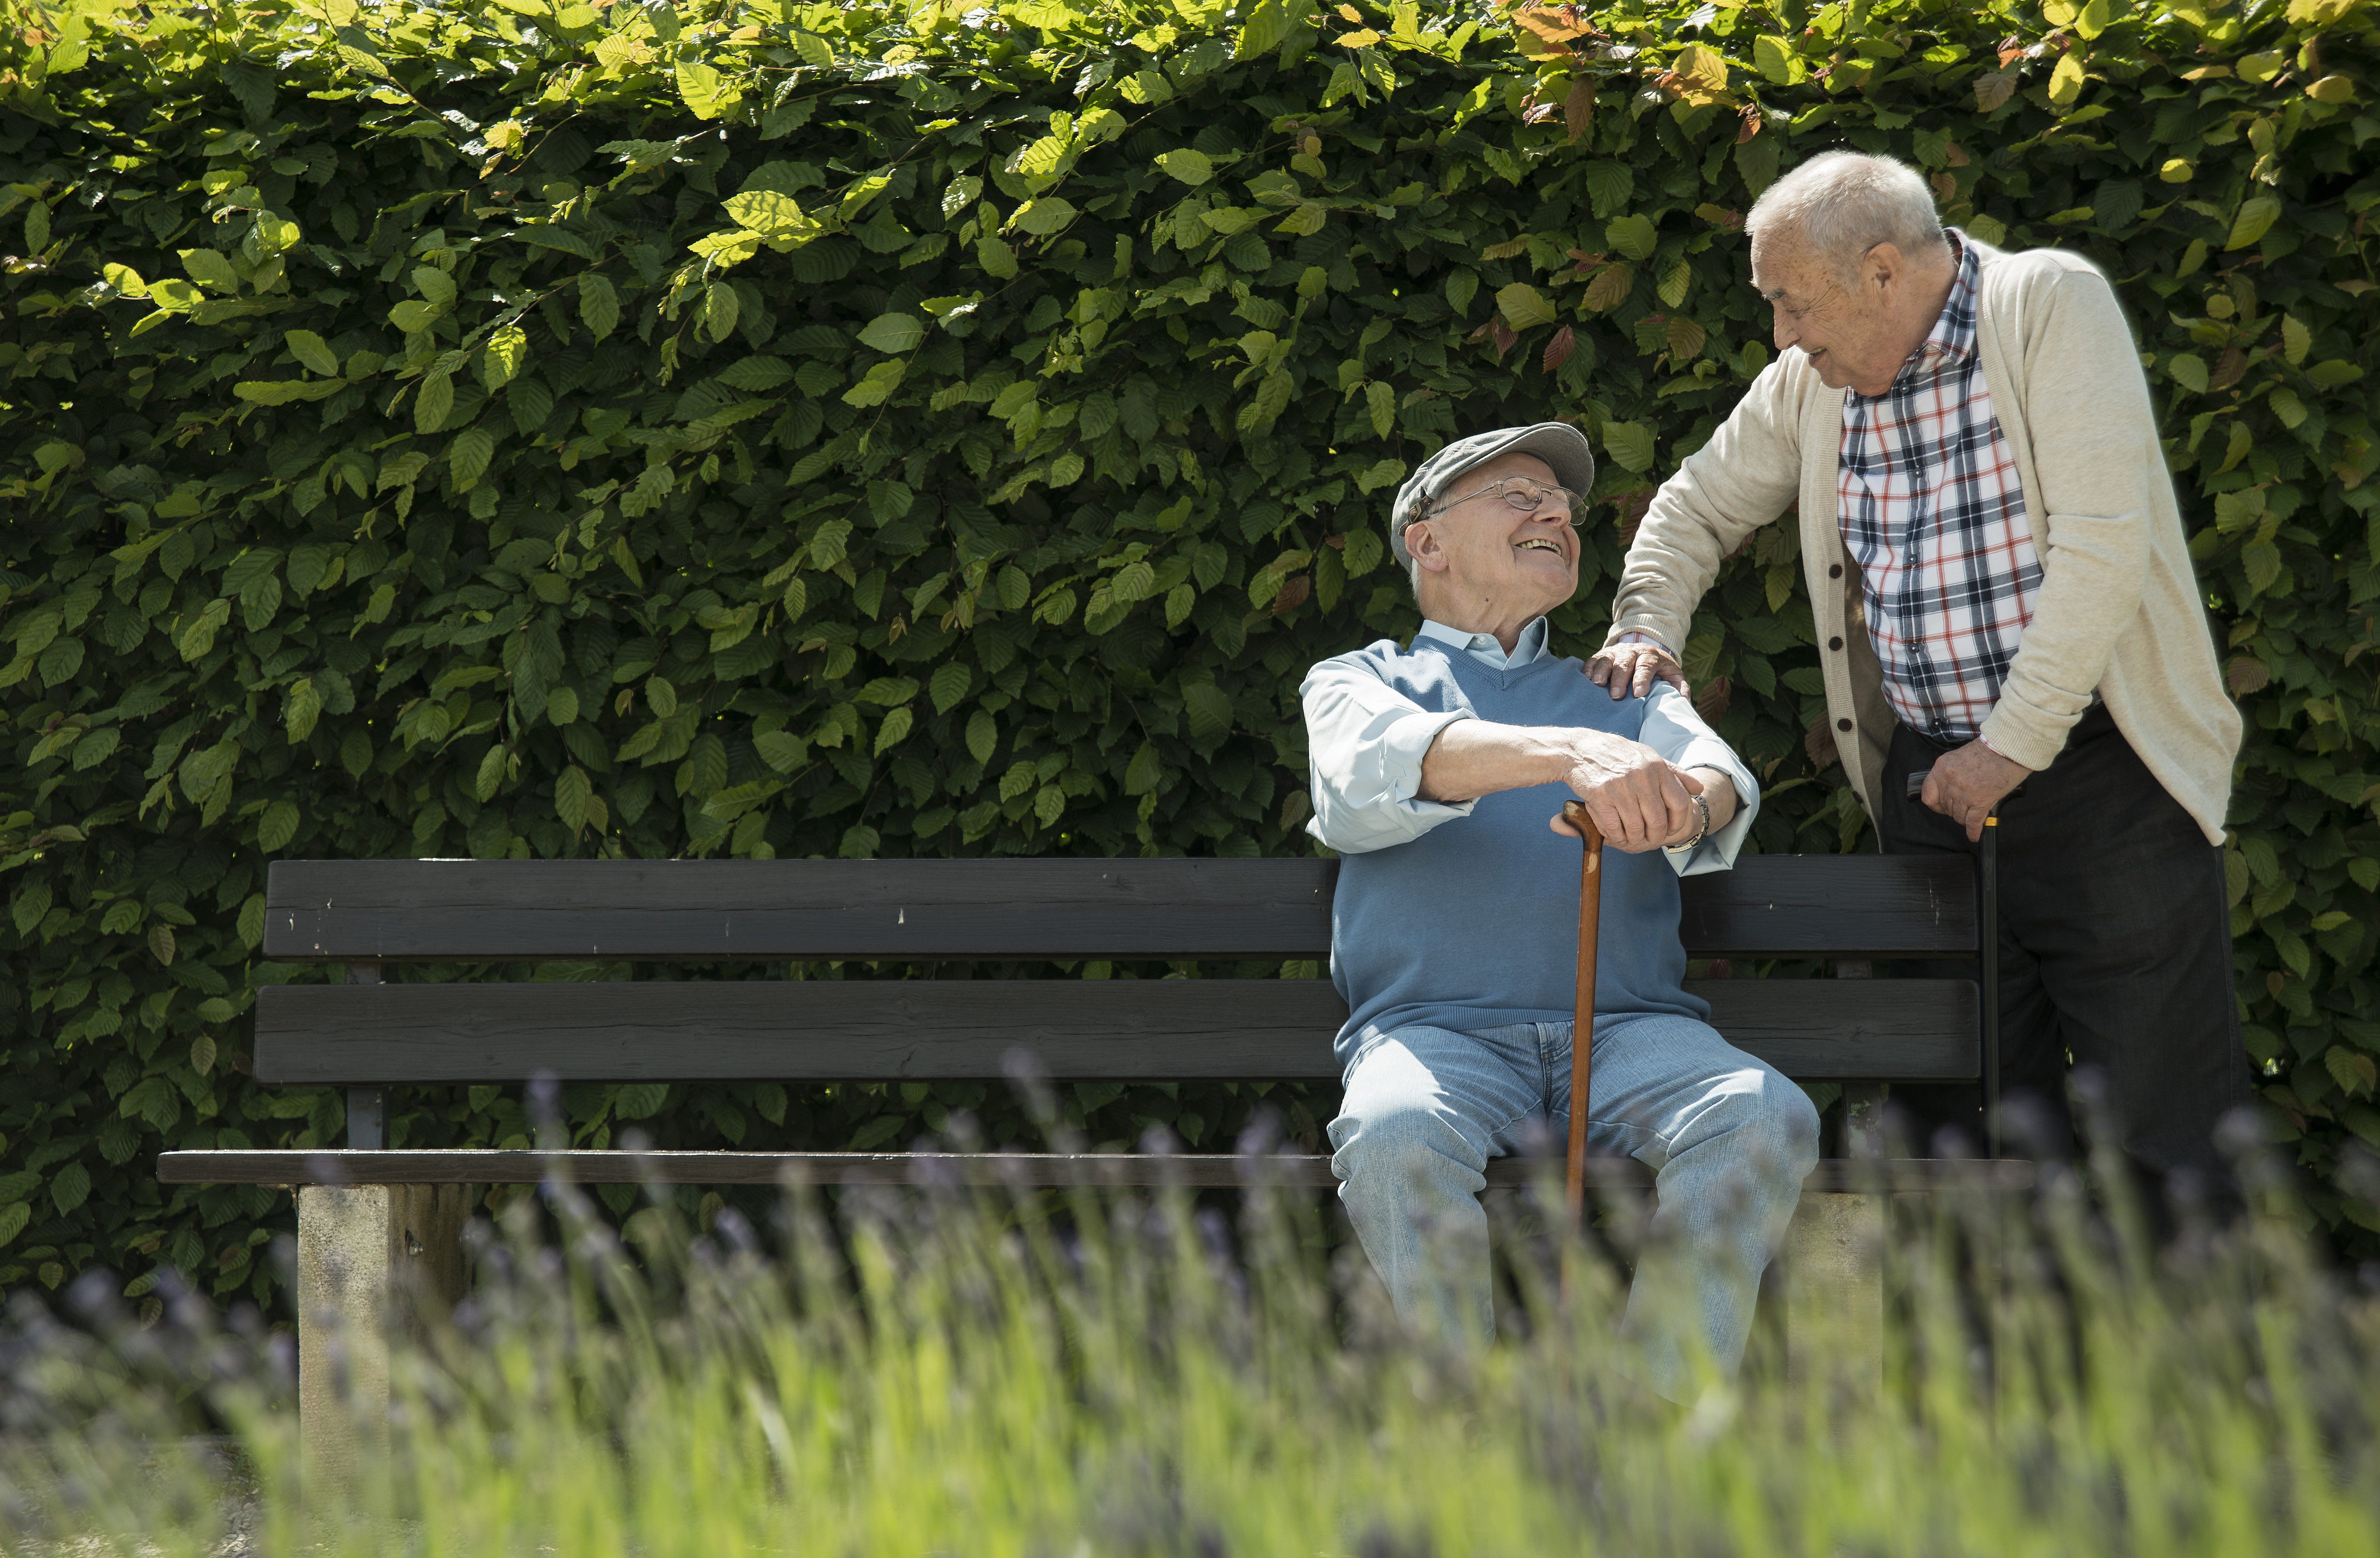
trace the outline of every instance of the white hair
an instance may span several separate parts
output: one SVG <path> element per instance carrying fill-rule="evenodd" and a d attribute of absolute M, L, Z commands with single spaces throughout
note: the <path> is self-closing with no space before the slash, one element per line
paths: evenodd
<path fill-rule="evenodd" d="M 1798 236 L 1822 260 L 1840 268 L 1851 267 L 1874 246 L 1890 242 L 1910 259 L 1937 254 L 1946 245 L 1931 189 L 1914 168 L 1888 157 L 1837 150 L 1818 155 L 1791 170 L 1758 198 L 1746 219 L 1747 233 Z"/>

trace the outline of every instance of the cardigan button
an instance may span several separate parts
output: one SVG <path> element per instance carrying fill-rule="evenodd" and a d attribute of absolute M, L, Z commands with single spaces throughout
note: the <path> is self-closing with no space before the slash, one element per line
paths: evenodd
<path fill-rule="evenodd" d="M 1828 648 L 1832 651 L 1840 651 L 1843 646 L 1843 639 L 1839 636 L 1830 638 L 1828 641 Z"/>
<path fill-rule="evenodd" d="M 1842 576 L 1843 568 L 1840 564 L 1830 566 L 1828 578 L 1839 578 Z"/>
<path fill-rule="evenodd" d="M 1837 724 L 1839 731 L 1849 732 L 1852 727 L 1852 723 L 1848 718 L 1838 720 Z"/>

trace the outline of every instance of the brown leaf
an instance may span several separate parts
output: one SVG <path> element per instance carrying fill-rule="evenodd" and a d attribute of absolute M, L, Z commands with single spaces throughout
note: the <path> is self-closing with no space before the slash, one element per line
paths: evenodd
<path fill-rule="evenodd" d="M 1953 140 L 1945 144 L 1945 156 L 1949 166 L 1961 167 L 1970 165 L 1971 158 L 1960 144 Z"/>
<path fill-rule="evenodd" d="M 1582 139 L 1592 127 L 1596 94 L 1592 81 L 1584 76 L 1573 79 L 1563 103 L 1563 110 L 1569 141 L 1575 142 Z"/>
<path fill-rule="evenodd" d="M 1552 118 L 1558 110 L 1556 105 L 1550 103 L 1537 103 L 1525 107 L 1522 116 L 1524 123 L 1533 124 L 1544 123 Z"/>
<path fill-rule="evenodd" d="M 1763 127 L 1762 116 L 1755 111 L 1747 108 L 1742 114 L 1735 143 L 1740 145 L 1750 141 L 1759 134 Z"/>
<path fill-rule="evenodd" d="M 1285 581 L 1270 606 L 1271 615 L 1281 616 L 1301 605 L 1311 596 L 1312 582 L 1309 575 L 1300 574 Z"/>
<path fill-rule="evenodd" d="M 1513 257 L 1528 252 L 1531 239 L 1526 234 L 1493 245 L 1481 251 L 1481 259 L 1489 261 Z"/>
<path fill-rule="evenodd" d="M 1343 551 L 1347 543 L 1347 537 L 1344 532 L 1324 536 L 1322 543 L 1336 550 Z"/>
<path fill-rule="evenodd" d="M 1490 320 L 1488 329 L 1499 358 L 1509 352 L 1517 342 L 1518 336 L 1500 312 Z"/>
<path fill-rule="evenodd" d="M 2243 350 L 2236 346 L 2227 349 L 2220 357 L 2209 382 L 2210 390 L 2227 389 L 2239 383 L 2244 376 L 2247 367 L 2247 359 Z"/>
<path fill-rule="evenodd" d="M 1980 74 L 1973 83 L 1978 109 L 1985 113 L 1990 113 L 2008 102 L 2016 90 L 2017 77 L 2011 70 Z"/>
<path fill-rule="evenodd" d="M 1560 44 L 1587 35 L 1593 31 L 1573 6 L 1526 6 L 1514 12 L 1512 19 L 1515 25 L 1548 43 Z"/>
<path fill-rule="evenodd" d="M 2244 697 L 2262 689 L 2271 682 L 2271 670 L 2263 661 L 2252 655 L 2241 655 L 2231 660 L 2227 668 L 2227 681 L 2234 696 Z"/>
<path fill-rule="evenodd" d="M 1593 254 L 1575 249 L 1571 249 L 1566 253 L 1576 262 L 1573 276 L 1585 276 L 1606 262 L 1602 254 Z"/>
<path fill-rule="evenodd" d="M 1821 772 L 1840 761 L 1833 727 L 1823 713 L 1812 723 L 1805 734 L 1804 749 L 1815 768 Z"/>
<path fill-rule="evenodd" d="M 1741 229 L 1745 222 L 1742 213 L 1706 202 L 1695 207 L 1694 213 L 1697 217 L 1723 230 L 1732 231 Z"/>
<path fill-rule="evenodd" d="M 1589 310 L 1601 311 L 1614 308 L 1626 300 L 1633 289 L 1634 274 L 1628 264 L 1613 262 L 1597 271 L 1589 284 L 1585 301 Z"/>
<path fill-rule="evenodd" d="M 1575 342 L 1574 332 L 1571 325 L 1563 324 L 1546 347 L 1541 358 L 1541 371 L 1551 372 L 1559 369 L 1573 352 Z"/>
<path fill-rule="evenodd" d="M 1631 543 L 1645 516 L 1647 512 L 1654 494 L 1649 489 L 1616 496 L 1612 501 L 1616 515 L 1615 528 L 1623 544 Z"/>
<path fill-rule="evenodd" d="M 1931 176 L 1929 182 L 1937 198 L 1947 202 L 1956 196 L 1958 188 L 1955 178 L 1947 172 L 1937 172 Z"/>
<path fill-rule="evenodd" d="M 1693 699 L 1694 706 L 1706 722 L 1715 722 L 1725 714 L 1729 707 L 1731 694 L 1731 679 L 1725 676 L 1713 677 Z"/>
<path fill-rule="evenodd" d="M 2012 35 L 2003 39 L 1998 49 L 1998 64 L 2004 69 L 2013 62 L 2023 57 L 2027 52 L 2027 47 L 2020 38 Z"/>
<path fill-rule="evenodd" d="M 1701 325 L 1693 320 L 1682 318 L 1672 318 L 1667 322 L 1665 335 L 1674 364 L 1681 367 L 1691 362 L 1700 356 L 1706 342 L 1706 333 Z"/>

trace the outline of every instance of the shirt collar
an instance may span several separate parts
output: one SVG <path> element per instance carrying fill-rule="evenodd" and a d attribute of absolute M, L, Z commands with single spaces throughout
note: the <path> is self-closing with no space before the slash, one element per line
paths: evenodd
<path fill-rule="evenodd" d="M 1518 636 L 1512 652 L 1507 657 L 1494 635 L 1464 632 L 1434 620 L 1425 620 L 1416 637 L 1432 639 L 1465 651 L 1481 663 L 1496 670 L 1518 669 L 1532 663 L 1546 654 L 1549 634 L 1548 619 L 1542 615 L 1527 624 Z"/>
<path fill-rule="evenodd" d="M 1928 337 L 1910 355 L 1896 376 L 1895 388 L 1920 376 L 1938 372 L 1964 362 L 1975 350 L 1977 333 L 1976 302 L 1979 263 L 1977 251 L 1956 227 L 1943 229 L 1956 257 L 1953 284 Z"/>

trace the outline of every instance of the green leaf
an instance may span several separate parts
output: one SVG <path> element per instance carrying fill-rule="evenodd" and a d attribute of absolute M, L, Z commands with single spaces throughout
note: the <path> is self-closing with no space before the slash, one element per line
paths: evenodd
<path fill-rule="evenodd" d="M 979 264 L 984 271 L 996 278 L 1005 280 L 1018 275 L 1018 262 L 1014 252 L 1008 245 L 996 237 L 987 237 L 978 240 L 977 250 Z"/>
<path fill-rule="evenodd" d="M 905 706 L 893 709 L 887 713 L 880 728 L 873 750 L 875 755 L 880 756 L 896 745 L 909 734 L 914 722 L 914 711 Z"/>
<path fill-rule="evenodd" d="M 504 326 L 491 335 L 482 352 L 480 376 L 483 386 L 492 393 L 516 378 L 528 360 L 528 346 L 527 334 L 517 323 Z"/>
<path fill-rule="evenodd" d="M 557 817 L 574 836 L 583 834 L 592 815 L 593 787 L 591 777 L 577 765 L 572 764 L 556 779 L 554 790 L 554 809 Z"/>
<path fill-rule="evenodd" d="M 268 406 L 277 406 L 324 399 L 346 387 L 342 382 L 319 380 L 302 381 L 246 381 L 234 384 L 234 396 L 240 400 Z"/>
<path fill-rule="evenodd" d="M 1213 163 L 1205 153 L 1181 147 L 1160 153 L 1155 160 L 1160 170 L 1184 184 L 1195 187 L 1206 184 L 1213 177 Z"/>
<path fill-rule="evenodd" d="M 294 802 L 285 799 L 275 801 L 267 808 L 258 824 L 257 847 L 267 854 L 277 853 L 285 846 L 296 834 L 300 819 L 299 809 Z"/>
<path fill-rule="evenodd" d="M 995 718 L 989 711 L 978 708 L 969 716 L 965 737 L 967 750 L 978 763 L 988 763 L 996 749 L 997 741 L 997 727 Z"/>
<path fill-rule="evenodd" d="M 972 685 L 972 670 L 966 663 L 953 661 L 938 668 L 929 679 L 929 691 L 937 712 L 946 712 L 965 697 Z"/>
<path fill-rule="evenodd" d="M 2276 197 L 2257 197 L 2243 201 L 2235 215 L 2225 248 L 2228 251 L 2248 248 L 2259 242 L 2272 227 L 2282 213 L 2282 202 Z"/>
<path fill-rule="evenodd" d="M 1052 196 L 1030 200 L 1019 208 L 1013 219 L 1015 225 L 1033 235 L 1044 237 L 1056 233 L 1074 220 L 1077 214 L 1075 207 L 1065 200 Z"/>
<path fill-rule="evenodd" d="M 229 259 L 219 250 L 201 248 L 178 251 L 178 256 L 190 278 L 208 290 L 226 295 L 236 294 L 239 286 L 239 278 Z"/>
<path fill-rule="evenodd" d="M 336 377 L 339 372 L 338 360 L 321 335 L 310 330 L 292 329 L 285 334 L 284 344 L 301 365 L 316 373 L 328 377 Z"/>
<path fill-rule="evenodd" d="M 53 888 L 47 881 L 26 883 L 19 887 L 12 902 L 12 919 L 19 937 L 30 937 L 51 907 Z"/>
<path fill-rule="evenodd" d="M 1226 734 L 1232 727 L 1234 711 L 1231 699 L 1219 688 L 1209 682 L 1190 684 L 1182 690 L 1182 698 L 1192 740 L 1206 740 Z"/>
<path fill-rule="evenodd" d="M 739 227 L 775 239 L 820 230 L 820 223 L 805 213 L 792 195 L 770 189 L 747 189 L 725 201 L 724 209 Z"/>
<path fill-rule="evenodd" d="M 1773 33 L 1763 32 L 1756 37 L 1753 52 L 1755 67 L 1774 85 L 1791 85 L 1803 78 L 1798 57 L 1783 39 Z"/>
<path fill-rule="evenodd" d="M 719 72 L 708 65 L 681 59 L 674 67 L 674 78 L 680 97 L 697 118 L 706 120 L 716 118 L 741 95 L 724 85 Z"/>
<path fill-rule="evenodd" d="M 2084 63 L 2081 51 L 2070 51 L 2061 55 L 2053 68 L 2047 87 L 2047 96 L 2052 103 L 2060 106 L 2075 102 L 2085 83 Z"/>
<path fill-rule="evenodd" d="M 1633 213 L 1612 220 L 1607 229 L 1607 244 L 1631 260 L 1643 262 L 1654 253 L 1658 241 L 1657 231 L 1652 222 L 1641 213 Z"/>
<path fill-rule="evenodd" d="M 879 315 L 858 333 L 861 343 L 878 351 L 895 355 L 914 350 L 924 339 L 927 326 L 911 314 L 892 312 Z"/>
<path fill-rule="evenodd" d="M 456 491 L 468 490 L 487 470 L 493 455 L 496 441 L 486 429 L 476 426 L 466 430 L 457 435 L 450 447 L 450 468 Z"/>
<path fill-rule="evenodd" d="M 483 756 L 474 777 L 473 793 L 478 800 L 485 804 L 494 797 L 505 776 L 507 751 L 504 745 L 492 745 Z"/>
<path fill-rule="evenodd" d="M 69 1215 L 88 1199 L 91 1188 L 91 1175 L 86 1166 L 79 1162 L 69 1162 L 58 1170 L 51 1181 L 52 1199 L 60 1216 Z"/>
<path fill-rule="evenodd" d="M 1643 423 L 1634 421 L 1610 421 L 1604 424 L 1602 435 L 1606 450 L 1615 463 L 1633 473 L 1641 474 L 1651 469 L 1656 458 L 1655 436 L 1651 429 Z"/>
<path fill-rule="evenodd" d="M 615 329 L 620 313 L 618 297 L 611 282 L 601 274 L 589 273 L 579 277 L 580 319 L 599 343 Z"/>
<path fill-rule="evenodd" d="M 455 398 L 450 374 L 434 371 L 424 377 L 417 392 L 415 407 L 415 427 L 418 433 L 427 434 L 440 431 L 453 408 Z"/>
<path fill-rule="evenodd" d="M 1515 332 L 1552 323 L 1556 316 L 1552 306 L 1536 288 L 1525 283 L 1515 282 L 1500 289 L 1497 295 L 1498 310 Z"/>

